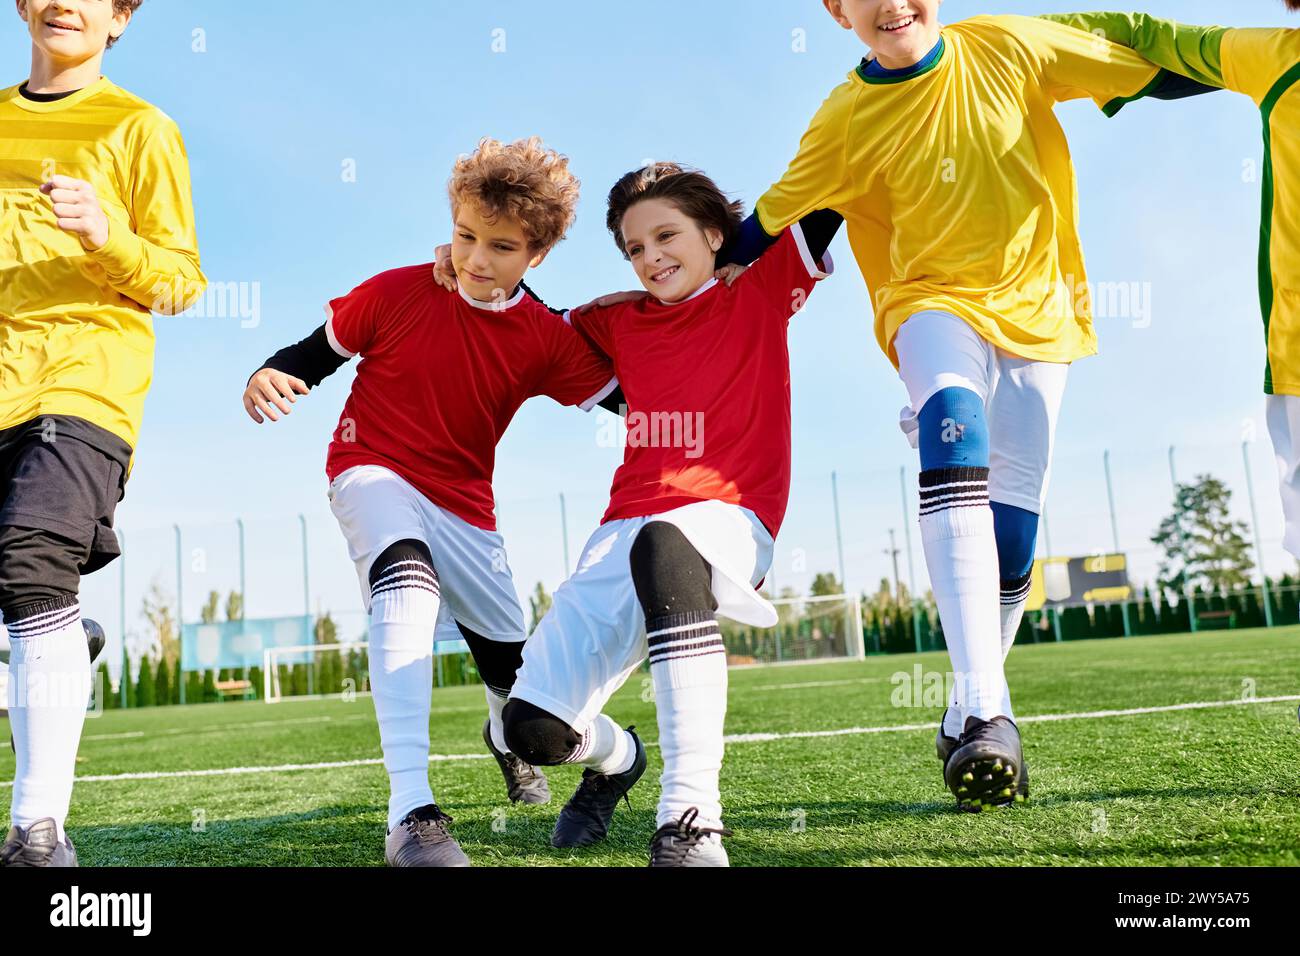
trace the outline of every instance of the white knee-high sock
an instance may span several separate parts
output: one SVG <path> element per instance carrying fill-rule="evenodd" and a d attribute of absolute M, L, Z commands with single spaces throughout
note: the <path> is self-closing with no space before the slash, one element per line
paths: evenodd
<path fill-rule="evenodd" d="M 506 695 L 502 695 L 492 688 L 485 685 L 484 689 L 486 701 L 488 706 L 490 734 L 494 746 L 500 753 L 508 753 L 509 749 L 505 740 L 502 716 L 508 697 L 508 690 Z"/>
<path fill-rule="evenodd" d="M 1000 606 L 1002 658 L 1005 662 L 1014 644 L 1024 612 L 1031 581 L 1032 572 L 1028 572 L 1020 579 L 1002 580 L 1000 588 Z M 964 721 L 961 708 L 957 700 L 957 689 L 955 683 L 949 696 L 948 708 L 944 721 L 944 734 L 954 738 L 960 735 Z"/>
<path fill-rule="evenodd" d="M 565 762 L 580 765 L 601 774 L 618 774 L 629 770 L 634 762 L 636 745 L 630 733 L 604 714 L 600 714 L 583 733 L 582 741 L 574 752 Z"/>
<path fill-rule="evenodd" d="M 920 528 L 925 556 L 955 677 L 956 710 L 962 723 L 971 716 L 986 720 L 998 715 L 1013 716 L 1002 666 L 998 563 L 992 513 L 988 503 L 987 468 L 961 467 L 923 471 L 920 480 Z M 952 707 L 945 727 L 955 723 Z"/>
<path fill-rule="evenodd" d="M 678 820 L 690 807 L 699 810 L 698 826 L 717 828 L 722 827 L 719 777 L 724 751 L 723 741 L 728 681 L 725 649 L 714 614 L 710 610 L 666 615 L 647 621 L 647 634 L 659 732 L 659 743 L 664 765 L 657 816 L 658 827 Z"/>
<path fill-rule="evenodd" d="M 379 728 L 385 767 L 390 779 L 388 826 L 391 831 L 410 811 L 434 802 L 429 782 L 429 724 L 432 685 L 434 632 L 439 606 L 438 580 L 430 568 L 417 562 L 404 562 L 403 566 L 384 575 L 373 584 L 369 637 L 370 684 Z"/>
<path fill-rule="evenodd" d="M 91 689 L 91 664 L 78 602 L 74 596 L 24 608 L 5 621 L 11 644 L 8 708 L 16 755 L 16 768 L 11 803 L 12 824 L 25 829 L 43 818 L 54 818 L 61 841 L 73 788 L 76 757 Z"/>

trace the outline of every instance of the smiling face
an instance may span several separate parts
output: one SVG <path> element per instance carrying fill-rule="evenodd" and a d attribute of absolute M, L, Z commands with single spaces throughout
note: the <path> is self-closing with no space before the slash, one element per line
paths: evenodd
<path fill-rule="evenodd" d="M 485 218 L 479 207 L 472 203 L 464 203 L 456 209 L 452 245 L 452 263 L 460 285 L 468 295 L 479 301 L 503 303 L 511 297 L 527 270 L 540 264 L 546 253 L 536 254 L 530 249 L 522 224 L 506 216 L 499 216 L 492 220 Z"/>
<path fill-rule="evenodd" d="M 854 32 L 872 51 L 882 66 L 888 69 L 901 69 L 919 63 L 938 41 L 940 30 L 938 15 L 942 0 L 823 0 L 825 7 L 841 26 Z"/>
<path fill-rule="evenodd" d="M 117 12 L 114 0 L 17 0 L 18 14 L 26 21 L 35 48 L 51 62 L 63 66 L 81 64 L 103 54 L 109 43 L 122 35 L 132 17 L 129 9 Z"/>
<path fill-rule="evenodd" d="M 646 199 L 633 204 L 624 213 L 621 226 L 624 248 L 644 288 L 659 300 L 669 304 L 686 300 L 714 275 L 715 256 L 723 241 L 721 230 L 702 227 L 673 204 L 663 199 Z"/>

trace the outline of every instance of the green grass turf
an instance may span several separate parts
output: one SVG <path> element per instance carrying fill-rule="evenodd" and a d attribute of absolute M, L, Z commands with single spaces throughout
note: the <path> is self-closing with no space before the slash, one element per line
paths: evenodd
<path fill-rule="evenodd" d="M 733 865 L 1297 865 L 1300 861 L 1297 703 L 1276 703 L 1022 724 L 1033 792 L 1029 804 L 972 815 L 958 813 L 944 788 L 929 729 L 730 743 L 722 776 L 726 822 L 736 833 L 726 842 Z M 84 865 L 381 865 L 387 787 L 382 766 L 78 783 L 68 827 Z M 1019 716 L 1061 714 L 1300 694 L 1300 628 L 1022 646 L 1009 658 L 1008 671 Z M 110 712 L 87 723 L 78 761 L 79 776 L 377 759 L 378 735 L 369 698 L 352 701 L 239 703 Z M 658 791 L 659 755 L 652 746 L 648 772 L 617 815 L 606 843 L 574 853 L 551 850 L 547 841 L 554 818 L 580 776 L 575 766 L 549 769 L 554 800 L 543 807 L 509 807 L 497 766 L 489 759 L 434 761 L 429 772 L 437 800 L 455 817 L 454 832 L 476 865 L 644 865 Z M 944 654 L 732 671 L 728 734 L 787 733 L 934 723 L 943 708 L 935 693 L 901 694 L 892 676 L 946 672 Z M 482 755 L 483 690 L 476 687 L 436 690 L 430 728 L 433 753 Z M 606 711 L 653 741 L 657 736 L 647 674 L 637 674 L 613 699 Z M 0 782 L 13 779 L 13 756 L 0 751 Z"/>

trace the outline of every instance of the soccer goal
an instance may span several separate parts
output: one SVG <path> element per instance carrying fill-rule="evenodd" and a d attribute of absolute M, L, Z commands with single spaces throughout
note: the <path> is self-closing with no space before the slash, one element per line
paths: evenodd
<path fill-rule="evenodd" d="M 368 673 L 369 668 L 366 641 L 267 648 L 263 653 L 263 680 L 264 700 L 268 703 L 277 703 L 286 699 L 300 700 L 338 698 L 348 695 L 369 694 Z"/>
<path fill-rule="evenodd" d="M 719 621 L 731 666 L 793 663 L 863 658 L 865 654 L 861 601 L 857 595 L 835 595 L 778 599 L 772 602 L 778 612 L 778 624 L 771 628 L 754 628 L 724 619 Z"/>

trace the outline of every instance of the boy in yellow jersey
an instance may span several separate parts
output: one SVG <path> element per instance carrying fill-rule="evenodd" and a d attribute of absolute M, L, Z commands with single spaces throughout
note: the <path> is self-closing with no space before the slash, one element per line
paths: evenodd
<path fill-rule="evenodd" d="M 32 39 L 31 75 L 25 83 L 0 92 L 0 445 L 0 610 L 11 642 L 9 716 L 16 754 L 10 830 L 0 852 L 0 866 L 75 866 L 76 853 L 64 832 L 91 675 L 91 662 L 77 598 L 80 576 L 104 566 L 119 553 L 111 522 L 123 491 L 152 373 L 154 339 L 150 312 L 182 312 L 205 287 L 196 246 L 187 163 L 179 130 L 162 112 L 113 84 L 100 73 L 104 52 L 124 31 L 142 0 L 16 0 Z"/>
<path fill-rule="evenodd" d="M 964 810 L 1005 803 L 1027 794 L 1027 776 L 1003 669 L 1027 596 L 1037 522 L 1047 485 L 1053 433 L 1069 363 L 1096 351 L 1087 300 L 1074 294 L 1087 283 L 1078 235 L 1075 179 L 1065 137 L 1052 111 L 1055 102 L 1089 96 L 1110 114 L 1130 99 L 1159 92 L 1166 82 L 1160 71 L 1125 48 L 1043 20 L 1016 16 L 983 16 L 940 28 L 938 0 L 822 0 L 831 16 L 873 51 L 821 105 L 785 175 L 760 198 L 740 243 L 763 242 L 816 208 L 832 208 L 846 218 L 851 246 L 874 299 L 876 340 L 897 368 L 910 396 L 901 425 L 921 454 L 920 523 L 925 555 L 956 679 L 938 742 L 947 784 Z"/>
<path fill-rule="evenodd" d="M 1292 28 L 1235 29 L 1186 25 L 1141 14 L 1091 13 L 1047 17 L 1131 48 L 1157 65 L 1212 86 L 1226 88 L 1249 96 L 1261 108 L 1265 146 L 1261 230 L 1258 265 L 1260 297 L 1266 343 L 1265 391 L 1268 423 L 1278 465 L 1285 521 L 1284 546 L 1293 556 L 1300 557 L 1300 30 Z M 1300 0 L 1285 0 L 1287 8 L 1300 12 Z"/>

